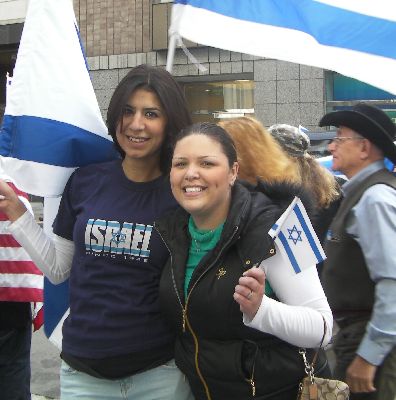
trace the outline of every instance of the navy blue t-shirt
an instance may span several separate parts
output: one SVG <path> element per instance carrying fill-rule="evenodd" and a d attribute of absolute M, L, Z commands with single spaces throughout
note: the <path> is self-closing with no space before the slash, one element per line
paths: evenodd
<path fill-rule="evenodd" d="M 160 312 L 158 296 L 159 281 L 162 269 L 168 257 L 168 252 L 157 232 L 153 227 L 153 221 L 175 208 L 177 204 L 171 192 L 168 177 L 160 177 L 150 182 L 138 183 L 128 180 L 123 171 L 120 160 L 109 162 L 80 168 L 71 177 L 66 186 L 53 228 L 54 233 L 75 243 L 75 250 L 70 277 L 70 313 L 63 326 L 63 351 L 74 356 L 98 359 L 154 349 L 172 342 L 174 337 Z"/>

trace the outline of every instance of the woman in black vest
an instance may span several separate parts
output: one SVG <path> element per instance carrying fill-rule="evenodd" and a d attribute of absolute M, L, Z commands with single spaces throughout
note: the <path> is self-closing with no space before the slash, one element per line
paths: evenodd
<path fill-rule="evenodd" d="M 274 254 L 274 247 L 268 231 L 288 205 L 289 198 L 281 207 L 262 193 L 251 191 L 236 180 L 238 170 L 237 155 L 231 138 L 221 127 L 210 123 L 200 123 L 185 129 L 177 137 L 172 161 L 171 180 L 172 191 L 181 208 L 156 223 L 156 228 L 170 251 L 170 258 L 163 272 L 160 285 L 160 299 L 165 313 L 177 333 L 175 356 L 177 365 L 187 376 L 196 400 L 296 399 L 299 381 L 304 377 L 304 366 L 297 348 L 318 346 L 323 336 L 325 319 L 327 326 L 327 333 L 324 339 L 325 344 L 330 340 L 332 328 L 332 315 L 318 278 L 315 264 L 296 275 L 286 264 L 269 267 L 268 261 Z M 327 367 L 323 361 L 317 364 L 318 373 Z"/>

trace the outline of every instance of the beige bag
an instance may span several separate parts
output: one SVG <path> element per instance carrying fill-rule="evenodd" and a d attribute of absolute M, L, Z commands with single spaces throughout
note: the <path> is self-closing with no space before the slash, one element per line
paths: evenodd
<path fill-rule="evenodd" d="M 305 366 L 305 372 L 307 375 L 300 384 L 297 400 L 349 400 L 349 388 L 347 384 L 342 381 L 316 377 L 314 375 L 314 365 L 319 351 L 316 352 L 311 364 L 308 363 L 305 349 L 300 349 L 299 352 L 302 355 Z M 319 348 L 321 348 L 326 334 L 326 328 L 327 328 L 324 318 L 324 332 L 321 343 Z"/>
<path fill-rule="evenodd" d="M 313 377 L 313 383 L 311 383 L 311 378 L 307 375 L 300 384 L 299 393 L 297 399 L 300 400 L 349 400 L 349 388 L 347 384 L 341 381 L 328 379 L 325 378 Z"/>

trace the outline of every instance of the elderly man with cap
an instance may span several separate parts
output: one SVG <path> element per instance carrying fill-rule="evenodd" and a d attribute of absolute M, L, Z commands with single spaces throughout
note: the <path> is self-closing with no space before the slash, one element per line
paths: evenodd
<path fill-rule="evenodd" d="M 328 146 L 333 158 L 332 168 L 344 173 L 350 180 L 341 187 L 344 197 L 330 227 L 325 244 L 327 259 L 323 268 L 322 282 L 336 321 L 340 329 L 335 339 L 334 346 L 336 357 L 335 377 L 348 383 L 352 391 L 351 399 L 361 399 L 392 400 L 396 399 L 396 193 L 396 177 L 384 168 L 385 156 L 396 164 L 395 126 L 388 116 L 379 108 L 361 102 L 349 110 L 332 112 L 323 116 L 319 126 L 337 126 L 337 135 Z"/>

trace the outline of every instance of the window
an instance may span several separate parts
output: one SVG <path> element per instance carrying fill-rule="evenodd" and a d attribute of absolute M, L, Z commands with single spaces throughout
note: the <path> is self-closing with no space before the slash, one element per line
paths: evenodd
<path fill-rule="evenodd" d="M 389 115 L 392 120 L 396 123 L 396 96 L 392 94 L 360 81 L 342 75 L 335 72 L 328 71 L 326 75 L 326 85 L 327 111 L 347 109 L 360 101 L 367 102 L 381 108 Z"/>
<path fill-rule="evenodd" d="M 202 82 L 184 83 L 184 91 L 190 107 L 190 111 L 194 122 L 208 121 L 217 122 L 222 119 L 242 116 L 247 115 L 254 115 L 254 81 L 245 79 L 233 80 L 210 82 L 200 83 Z"/>

